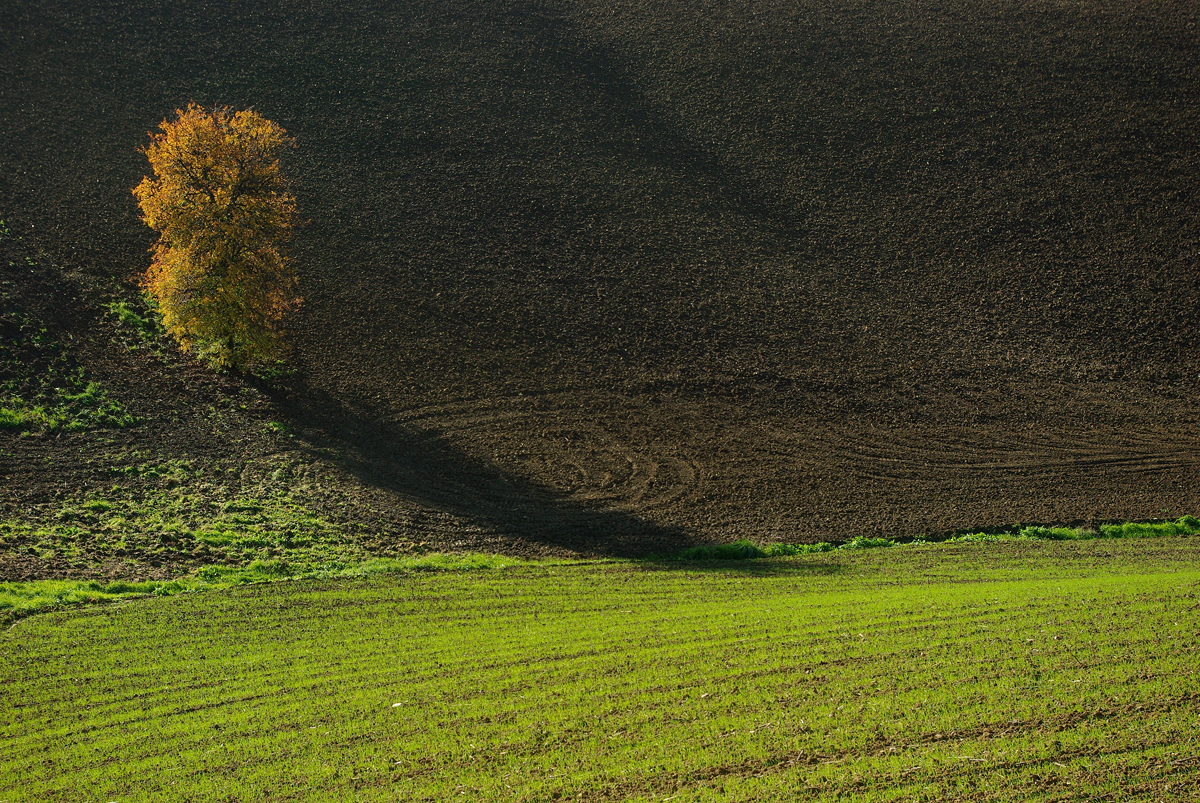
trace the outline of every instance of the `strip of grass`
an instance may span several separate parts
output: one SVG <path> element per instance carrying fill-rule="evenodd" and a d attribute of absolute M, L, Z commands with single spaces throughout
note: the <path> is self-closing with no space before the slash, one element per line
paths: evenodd
<path fill-rule="evenodd" d="M 1200 519 L 1187 515 L 1175 521 L 1102 525 L 1099 529 L 1062 527 L 1026 526 L 999 533 L 976 532 L 959 535 L 948 539 L 948 543 L 971 543 L 1019 540 L 1088 540 L 1100 538 L 1145 538 L 1200 534 Z M 845 542 L 796 545 L 777 543 L 761 546 L 744 539 L 729 544 L 701 545 L 684 550 L 674 557 L 679 560 L 739 560 L 821 553 L 836 550 L 854 550 L 892 547 L 901 544 L 927 544 L 923 539 L 899 541 L 887 538 L 874 538 L 859 536 Z"/>
<path fill-rule="evenodd" d="M 108 800 L 641 800 L 724 801 L 798 799 L 915 800 L 1179 799 L 1200 784 L 1199 698 L 1192 679 L 1199 637 L 1191 611 L 1200 592 L 1200 539 L 1030 541 L 908 549 L 852 550 L 742 562 L 534 565 L 452 574 L 437 572 L 265 584 L 41 616 L 20 622 L 2 634 L 0 787 L 5 801 Z"/>
<path fill-rule="evenodd" d="M 462 554 L 434 554 L 394 558 L 377 558 L 349 564 L 335 563 L 313 566 L 295 566 L 283 561 L 256 560 L 245 566 L 210 565 L 202 567 L 191 575 L 164 581 L 122 581 L 43 580 L 0 583 L 0 626 L 5 626 L 30 615 L 78 605 L 111 603 L 148 595 L 160 597 L 181 593 L 217 590 L 251 583 L 318 578 L 360 578 L 389 573 L 424 572 L 456 572 L 486 569 L 503 569 L 528 563 L 519 559 L 497 555 L 466 553 Z"/>
<path fill-rule="evenodd" d="M 91 546 L 93 561 L 144 546 L 139 539 L 148 536 L 173 545 L 186 554 L 200 545 L 205 554 L 220 554 L 229 562 L 204 565 L 193 572 L 172 579 L 139 583 L 48 580 L 0 583 L 0 627 L 29 615 L 65 606 L 108 602 L 149 594 L 160 596 L 275 580 L 323 577 L 358 577 L 391 572 L 503 568 L 524 563 L 519 559 L 477 554 L 434 554 L 372 558 L 343 534 L 341 526 L 310 515 L 287 494 L 271 496 L 267 502 L 240 499 L 208 507 L 213 516 L 196 526 L 198 496 L 169 490 L 135 502 L 125 499 L 115 502 L 94 498 L 62 509 L 58 517 L 67 522 L 91 523 L 101 535 L 76 526 L 41 528 L 0 521 L 0 547 L 16 533 L 36 538 L 34 549 L 50 555 L 67 543 L 76 555 L 84 544 Z M 668 558 L 667 562 L 738 561 L 901 546 L 934 546 L 934 542 L 858 537 L 845 542 L 795 545 L 776 543 L 760 546 L 748 540 L 692 547 Z M 943 543 L 990 543 L 1012 541 L 1167 537 L 1200 533 L 1200 521 L 1187 515 L 1175 522 L 1108 524 L 1099 529 L 1027 527 L 1005 533 L 970 533 Z M 177 460 L 169 466 L 134 467 L 146 473 L 161 473 L 174 488 L 177 470 L 187 474 L 192 464 Z M 296 539 L 289 528 L 303 524 L 314 528 L 314 537 Z M 117 528 L 121 534 L 118 540 L 104 539 L 103 532 Z M 180 522 L 190 519 L 190 529 Z"/>

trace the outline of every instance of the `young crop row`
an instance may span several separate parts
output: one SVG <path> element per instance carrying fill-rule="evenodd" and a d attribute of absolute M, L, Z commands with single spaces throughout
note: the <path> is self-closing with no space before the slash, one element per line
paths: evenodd
<path fill-rule="evenodd" d="M 1174 538 L 1061 543 L 1031 540 L 930 549 L 848 550 L 744 562 L 538 564 L 462 573 L 416 573 L 245 586 L 212 593 L 57 613 L 21 621 L 4 633 L 0 737 L 8 747 L 0 761 L 0 800 L 146 799 L 205 800 L 761 800 L 791 798 L 1030 800 L 1113 794 L 1159 800 L 1200 781 L 1195 723 L 1200 703 L 1191 675 L 1199 636 L 1190 613 L 1200 589 L 1200 541 Z"/>

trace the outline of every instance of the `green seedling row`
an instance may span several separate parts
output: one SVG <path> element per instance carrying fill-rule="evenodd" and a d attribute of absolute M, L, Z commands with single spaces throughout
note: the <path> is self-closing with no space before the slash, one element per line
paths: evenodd
<path fill-rule="evenodd" d="M 928 548 L 854 549 L 749 561 L 529 564 L 464 572 L 421 572 L 269 583 L 50 613 L 18 621 L 2 634 L 0 801 L 675 800 L 679 801 L 1183 799 L 1200 784 L 1199 691 L 1196 680 L 1200 542 L 1192 538 L 1069 541 L 1025 540 Z"/>

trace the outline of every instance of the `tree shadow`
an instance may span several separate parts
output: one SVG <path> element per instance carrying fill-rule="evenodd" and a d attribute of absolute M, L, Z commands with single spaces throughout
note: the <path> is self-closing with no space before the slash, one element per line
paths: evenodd
<path fill-rule="evenodd" d="M 651 522 L 628 511 L 587 505 L 559 491 L 513 474 L 465 453 L 438 435 L 395 423 L 365 407 L 356 407 L 293 378 L 286 395 L 260 381 L 260 390 L 273 394 L 292 431 L 304 441 L 301 450 L 348 473 L 365 485 L 395 497 L 451 515 L 479 529 L 456 535 L 457 547 L 470 550 L 473 538 L 486 543 L 486 549 L 497 549 L 497 539 L 514 552 L 565 551 L 588 557 L 633 559 L 642 570 L 767 577 L 772 576 L 819 577 L 842 571 L 841 564 L 824 561 L 775 558 L 740 560 L 684 560 L 673 557 L 688 548 L 709 542 L 683 528 Z"/>
<path fill-rule="evenodd" d="M 698 543 L 694 535 L 681 528 L 659 525 L 625 511 L 589 506 L 557 490 L 510 473 L 467 454 L 436 434 L 396 424 L 366 408 L 357 408 L 320 390 L 297 388 L 279 403 L 294 432 L 303 438 L 305 451 L 342 469 L 365 485 L 467 521 L 484 532 L 464 532 L 459 539 L 467 548 L 473 537 L 484 536 L 491 544 L 497 536 L 520 550 L 520 543 L 589 556 L 637 558 L 675 554 Z"/>
<path fill-rule="evenodd" d="M 630 66 L 613 48 L 590 41 L 577 24 L 563 16 L 549 14 L 543 3 L 535 1 L 514 4 L 492 13 L 495 24 L 508 28 L 523 27 L 528 33 L 526 60 L 540 63 L 559 75 L 564 85 L 579 87 L 583 96 L 595 99 L 592 112 L 600 117 L 593 135 L 603 132 L 606 148 L 623 150 L 620 156 L 653 168 L 668 169 L 700 191 L 712 194 L 720 205 L 741 215 L 782 228 L 798 236 L 801 222 L 795 209 L 775 202 L 755 180 L 721 157 L 716 148 L 703 146 L 641 89 Z"/>
<path fill-rule="evenodd" d="M 447 163 L 489 165 L 501 154 L 509 161 L 549 160 L 564 170 L 589 172 L 607 182 L 622 182 L 619 174 L 634 171 L 667 171 L 692 191 L 691 203 L 709 204 L 795 236 L 803 236 L 801 215 L 732 161 L 721 144 L 705 140 L 703 130 L 689 131 L 688 119 L 673 113 L 649 95 L 638 77 L 638 66 L 553 5 L 533 0 L 483 4 L 467 13 L 445 0 L 430 0 L 385 13 L 391 30 L 417 31 L 407 67 L 395 75 L 385 71 L 331 86 L 322 78 L 338 66 L 315 56 L 288 62 L 294 92 L 304 92 L 306 104 L 296 100 L 291 106 L 302 109 L 313 97 L 325 97 L 313 106 L 326 112 L 349 103 L 367 118 L 380 100 L 400 93 L 403 109 L 421 109 L 435 124 L 372 125 L 361 120 L 339 132 L 358 154 L 372 154 L 375 168 L 396 158 L 407 160 L 435 157 Z M 333 22 L 349 31 L 363 11 L 358 6 L 333 13 Z"/>

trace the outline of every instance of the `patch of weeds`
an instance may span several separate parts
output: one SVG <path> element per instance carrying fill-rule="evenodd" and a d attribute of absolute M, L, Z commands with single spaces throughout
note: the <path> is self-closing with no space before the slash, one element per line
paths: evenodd
<path fill-rule="evenodd" d="M 283 381 L 292 377 L 297 373 L 297 369 L 288 365 L 282 361 L 275 361 L 275 362 L 257 367 L 255 370 L 257 376 L 269 383 L 274 383 Z"/>
<path fill-rule="evenodd" d="M 22 429 L 26 427 L 28 418 L 23 411 L 17 408 L 5 407 L 0 407 L 0 429 Z"/>
<path fill-rule="evenodd" d="M 764 550 L 768 557 L 801 555 L 827 552 L 838 548 L 833 544 L 826 542 L 820 542 L 813 544 L 803 544 L 797 545 L 778 543 L 769 544 Z"/>
<path fill-rule="evenodd" d="M 209 531 L 200 530 L 192 534 L 195 540 L 207 545 L 219 547 L 229 545 L 234 543 L 236 539 L 235 534 L 218 529 Z"/>
<path fill-rule="evenodd" d="M 29 515 L 0 520 L 0 550 L 34 550 L 29 554 L 41 554 L 49 550 L 69 559 L 78 567 L 99 566 L 114 559 L 152 562 L 157 567 L 174 565 L 183 570 L 202 564 L 250 565 L 260 560 L 259 572 L 273 560 L 295 567 L 360 562 L 369 557 L 369 548 L 359 536 L 368 532 L 363 525 L 332 520 L 312 507 L 314 490 L 308 470 L 272 462 L 248 470 L 261 475 L 262 483 L 243 493 L 227 491 L 227 465 L 180 460 L 115 466 L 109 470 L 150 480 L 129 489 L 114 485 L 111 489 L 77 494 Z M 278 475 L 287 478 L 279 482 L 270 479 Z M 122 457 L 141 457 L 134 452 Z"/>
<path fill-rule="evenodd" d="M 161 317 L 152 299 L 142 299 L 147 308 L 144 314 L 128 303 L 124 298 L 109 302 L 106 306 L 107 314 L 116 320 L 117 324 L 124 329 L 133 332 L 141 341 L 149 343 L 156 340 L 161 332 Z"/>
<path fill-rule="evenodd" d="M 97 581 L 92 581 L 87 584 L 87 589 L 110 595 L 131 594 L 141 594 L 152 593 L 163 584 L 154 582 L 138 582 L 116 581 L 103 585 Z"/>
<path fill-rule="evenodd" d="M 894 546 L 896 542 L 887 538 L 874 538 L 859 536 L 839 546 L 838 549 L 845 549 L 856 550 L 878 548 L 885 548 Z"/>
<path fill-rule="evenodd" d="M 1022 527 L 1014 532 L 986 533 L 969 533 L 949 539 L 947 543 L 970 543 L 1021 540 L 1088 540 L 1100 538 L 1139 538 L 1164 537 L 1200 534 L 1200 519 L 1189 515 L 1174 521 L 1102 525 L 1098 530 L 1089 528 L 1058 526 L 1053 527 L 1034 525 Z"/>
<path fill-rule="evenodd" d="M 1078 540 L 1096 537 L 1095 532 L 1079 528 L 1031 526 L 1020 529 L 1020 537 L 1041 540 Z"/>
<path fill-rule="evenodd" d="M 88 382 L 84 388 L 77 393 L 64 392 L 60 393 L 61 403 L 59 409 L 72 416 L 68 427 L 80 429 L 85 428 L 122 428 L 134 426 L 138 423 L 138 419 L 126 411 L 120 403 L 109 399 L 107 392 L 94 382 Z"/>
<path fill-rule="evenodd" d="M 1137 538 L 1200 534 L 1200 520 L 1189 515 L 1174 521 L 1143 523 L 1128 523 L 1112 525 L 1103 525 L 1100 529 L 1100 537 L 1109 538 Z"/>
<path fill-rule="evenodd" d="M 853 550 L 890 547 L 896 545 L 893 540 L 885 538 L 869 538 L 861 536 L 839 545 L 824 542 L 798 545 L 775 543 L 761 547 L 748 540 L 744 539 L 727 544 L 701 545 L 685 549 L 676 555 L 674 559 L 688 561 L 721 560 L 744 560 L 771 557 L 780 557 L 821 553 L 841 549 Z"/>
<path fill-rule="evenodd" d="M 282 560 L 266 560 L 258 559 L 245 566 L 231 566 L 218 564 L 201 567 L 196 573 L 197 578 L 211 584 L 230 585 L 285 579 L 299 575 L 303 572 Z"/>
<path fill-rule="evenodd" d="M 0 625 L 5 625 L 30 615 L 64 607 L 117 601 L 138 596 L 152 595 L 161 597 L 183 592 L 199 590 L 211 586 L 196 578 L 180 578 L 169 581 L 118 581 L 107 582 L 79 580 L 46 580 L 0 583 Z"/>
<path fill-rule="evenodd" d="M 944 543 L 983 543 L 1000 542 L 1018 540 L 1031 540 L 1029 536 L 1023 535 L 1019 533 L 992 533 L 979 532 L 975 533 L 967 533 L 950 538 Z"/>
<path fill-rule="evenodd" d="M 1101 538 L 1142 538 L 1200 534 L 1200 518 L 1185 516 L 1173 522 L 1130 523 L 1105 525 L 1096 530 L 1087 528 L 1059 526 L 1053 527 L 1033 525 L 1007 532 L 980 532 L 963 534 L 947 539 L 944 543 L 989 543 L 1021 540 L 1028 541 L 1040 540 L 1049 541 L 1086 540 Z M 809 554 L 837 550 L 856 550 L 892 547 L 898 545 L 894 539 L 859 536 L 840 544 L 821 543 L 801 545 L 773 544 L 761 547 L 746 539 L 727 544 L 701 545 L 686 549 L 677 554 L 673 559 L 687 561 L 728 560 L 741 560 Z M 922 546 L 930 544 L 922 535 L 908 545 Z"/>
<path fill-rule="evenodd" d="M 246 575 L 266 579 L 276 579 L 294 576 L 297 572 L 285 561 L 279 560 L 263 560 L 259 559 L 252 562 L 245 570 Z"/>
<path fill-rule="evenodd" d="M 683 550 L 676 557 L 681 560 L 742 560 L 766 557 L 768 553 L 745 538 L 728 544 L 700 545 Z"/>
<path fill-rule="evenodd" d="M 10 393 L 0 406 L 0 429 L 49 432 L 132 427 L 140 422 L 118 402 L 109 398 L 108 393 L 94 381 L 86 381 L 81 370 L 61 380 L 61 386 L 51 387 L 48 383 L 52 376 L 45 377 L 38 387 L 31 392 L 32 400 Z"/>
<path fill-rule="evenodd" d="M 163 361 L 172 344 L 172 340 L 168 337 L 162 323 L 162 314 L 156 301 L 152 296 L 144 295 L 134 301 L 119 298 L 105 304 L 105 315 L 115 323 L 115 341 L 131 351 L 147 350 L 156 356 Z"/>
<path fill-rule="evenodd" d="M 200 579 L 210 583 L 218 583 L 225 582 L 237 577 L 243 571 L 241 568 L 222 565 L 209 565 L 201 567 L 195 574 Z"/>

